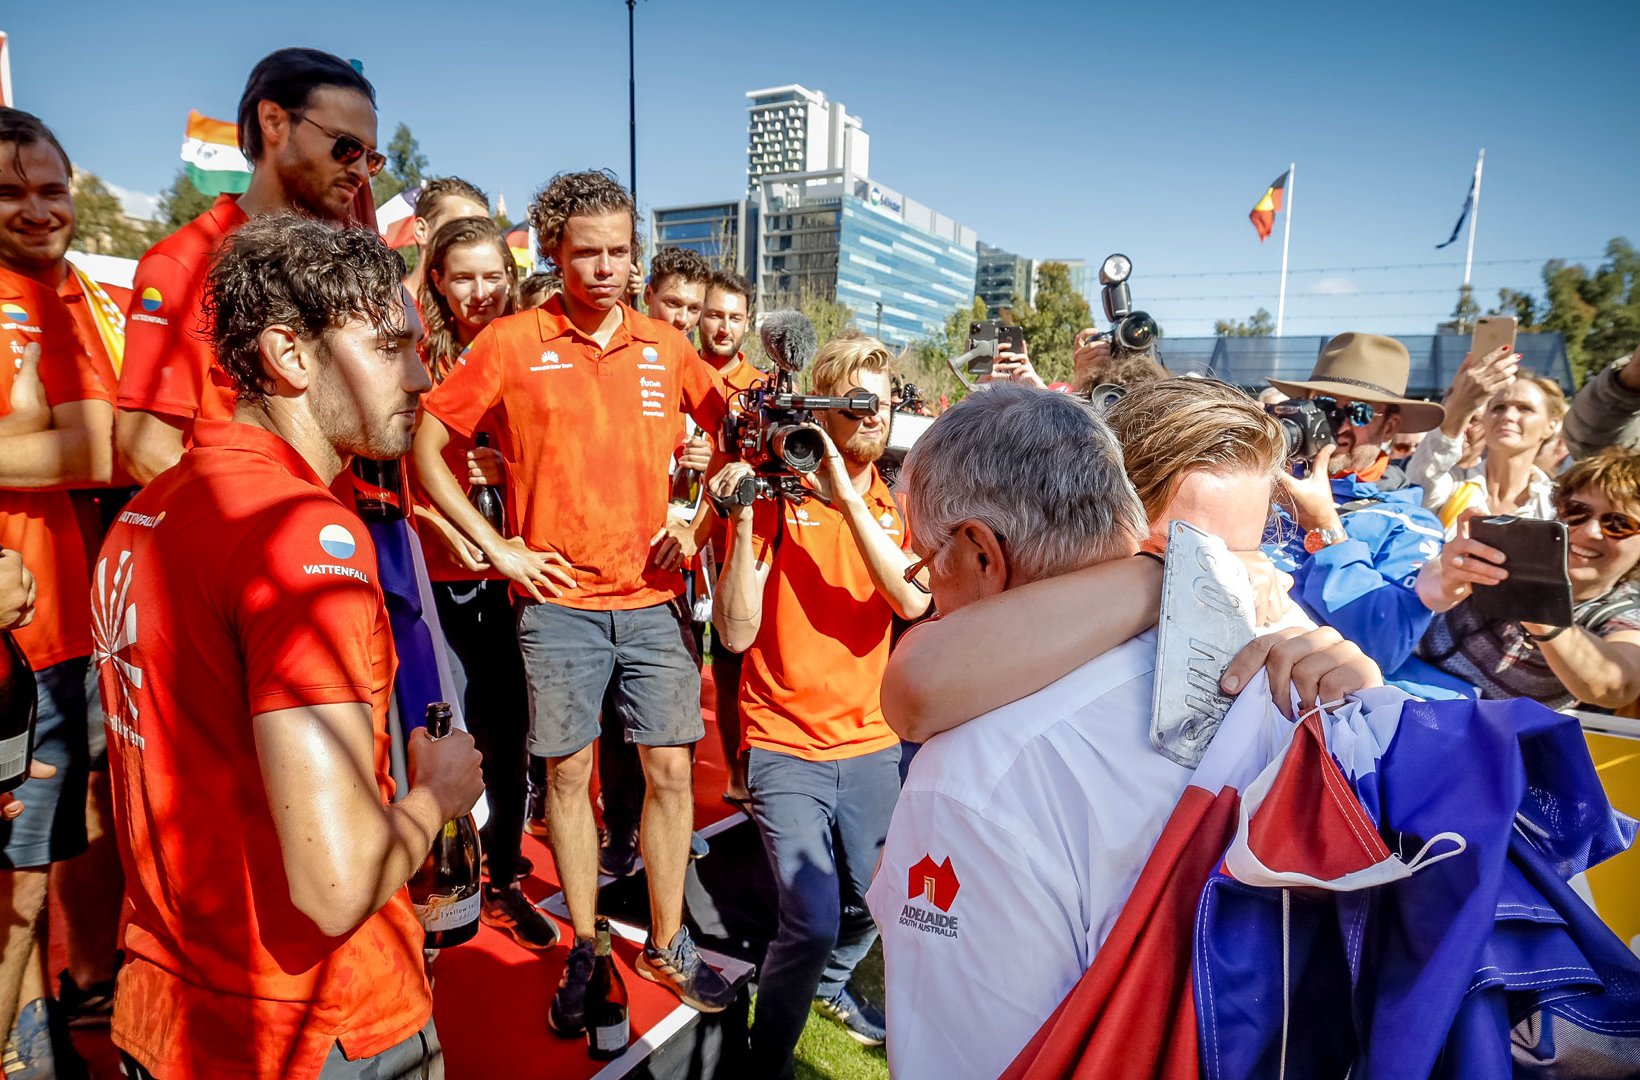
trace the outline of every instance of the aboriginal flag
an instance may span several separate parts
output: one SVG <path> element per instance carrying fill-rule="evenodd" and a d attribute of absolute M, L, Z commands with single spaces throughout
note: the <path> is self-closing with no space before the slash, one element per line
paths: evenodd
<path fill-rule="evenodd" d="M 1284 201 L 1284 190 L 1289 177 L 1289 172 L 1283 172 L 1269 187 L 1249 214 L 1249 218 L 1262 241 L 1268 238 L 1272 231 L 1276 213 L 1282 210 Z"/>

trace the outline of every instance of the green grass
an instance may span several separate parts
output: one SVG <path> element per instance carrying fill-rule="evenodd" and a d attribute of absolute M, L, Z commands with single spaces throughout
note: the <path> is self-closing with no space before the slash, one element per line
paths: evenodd
<path fill-rule="evenodd" d="M 883 1049 L 865 1047 L 854 1041 L 840 1024 L 818 1012 L 812 1012 L 796 1050 L 795 1061 L 795 1080 L 888 1080 L 889 1074 Z M 871 1001 L 880 1006 L 883 1000 L 883 960 L 881 946 L 878 942 L 856 969 L 852 984 Z"/>

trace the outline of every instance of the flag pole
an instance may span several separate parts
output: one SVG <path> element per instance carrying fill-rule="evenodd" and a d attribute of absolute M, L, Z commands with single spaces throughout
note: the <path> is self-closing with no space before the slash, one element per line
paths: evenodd
<path fill-rule="evenodd" d="M 1284 191 L 1284 201 L 1285 218 L 1282 264 L 1275 333 L 1277 337 L 1282 337 L 1288 268 L 1288 263 L 1295 169 L 1297 163 L 1290 163 Z"/>
<path fill-rule="evenodd" d="M 1479 152 L 1474 180 L 1474 198 L 1469 218 L 1469 228 L 1465 272 L 1463 285 L 1466 289 L 1470 286 L 1475 240 L 1476 223 L 1478 218 L 1484 157 L 1484 147 Z"/>

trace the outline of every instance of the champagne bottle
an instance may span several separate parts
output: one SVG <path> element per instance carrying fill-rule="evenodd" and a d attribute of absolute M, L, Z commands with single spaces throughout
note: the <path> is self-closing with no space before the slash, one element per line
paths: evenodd
<path fill-rule="evenodd" d="M 596 939 L 594 968 L 585 998 L 584 1013 L 589 1056 L 598 1060 L 610 1060 L 621 1055 L 630 1043 L 629 1009 L 627 992 L 612 955 L 611 934 L 607 917 L 599 916 L 595 920 Z"/>
<path fill-rule="evenodd" d="M 27 779 L 34 746 L 37 693 L 35 675 L 24 654 L 11 633 L 0 631 L 0 793 L 12 791 Z"/>
<path fill-rule="evenodd" d="M 478 835 L 471 814 L 464 814 L 446 823 L 437 835 L 423 864 L 408 882 L 411 898 L 426 935 L 425 948 L 430 950 L 454 946 L 470 940 L 476 933 L 480 916 L 480 849 Z M 449 735 L 453 711 L 448 703 L 438 702 L 427 706 L 426 725 L 430 737 L 436 739 Z"/>
<path fill-rule="evenodd" d="M 506 536 L 506 515 L 502 492 L 497 486 L 485 484 L 476 484 L 471 487 L 469 497 L 471 502 L 495 531 L 502 536 Z M 490 445 L 489 434 L 480 432 L 475 435 L 475 446 L 487 449 Z"/>
<path fill-rule="evenodd" d="M 408 499 L 402 460 L 396 459 L 380 461 L 355 456 L 352 466 L 356 510 L 363 520 L 380 522 L 402 520 L 407 516 Z"/>

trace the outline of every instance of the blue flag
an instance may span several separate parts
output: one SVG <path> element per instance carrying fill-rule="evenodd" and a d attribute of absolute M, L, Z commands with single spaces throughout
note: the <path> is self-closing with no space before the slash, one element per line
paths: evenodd
<path fill-rule="evenodd" d="M 1444 248 L 1456 241 L 1472 209 L 1476 195 L 1479 178 L 1479 163 L 1474 174 L 1459 217 L 1448 240 L 1435 246 L 1437 250 Z"/>

